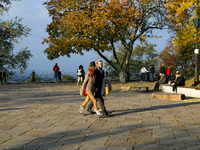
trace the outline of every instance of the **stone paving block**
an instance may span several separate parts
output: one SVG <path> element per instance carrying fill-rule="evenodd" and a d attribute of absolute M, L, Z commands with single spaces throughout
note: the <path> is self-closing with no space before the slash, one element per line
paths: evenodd
<path fill-rule="evenodd" d="M 125 133 L 125 136 L 122 132 L 122 134 L 112 135 L 109 140 L 113 140 L 124 141 L 128 141 L 128 137 Z"/>
<path fill-rule="evenodd" d="M 12 135 L 8 134 L 4 132 L 3 132 L 1 133 L 0 134 L 0 144 L 3 143 L 8 140 L 12 138 Z"/>
<path fill-rule="evenodd" d="M 78 150 L 81 146 L 82 145 L 76 144 L 72 145 L 66 144 L 62 146 L 59 150 Z"/>
<path fill-rule="evenodd" d="M 91 135 L 90 135 L 84 139 L 81 143 L 81 145 L 91 145 L 104 146 L 107 142 L 109 138 L 108 136 L 98 137 L 96 138 Z"/>
<path fill-rule="evenodd" d="M 58 150 L 65 144 L 59 143 L 47 143 L 49 144 L 44 144 L 38 148 L 36 149 L 39 150 Z"/>
<path fill-rule="evenodd" d="M 4 142 L 6 143 L 0 144 L 0 149 L 18 149 L 29 143 L 35 139 L 34 137 L 15 137 L 17 138 L 12 138 L 11 140 Z"/>
<path fill-rule="evenodd" d="M 0 131 L 6 131 L 15 127 L 16 127 L 16 124 L 9 124 L 3 123 L 5 124 L 0 125 Z"/>
<path fill-rule="evenodd" d="M 200 149 L 200 147 L 199 149 L 200 143 L 199 145 L 189 144 L 185 144 L 186 149 L 189 150 L 196 150 Z"/>
<path fill-rule="evenodd" d="M 112 146 L 116 146 L 123 149 L 123 147 L 131 147 L 136 143 L 129 141 L 122 141 L 112 140 L 108 140 L 105 146 L 109 146 L 107 147 Z"/>
<path fill-rule="evenodd" d="M 40 137 L 35 139 L 31 142 L 34 143 L 40 143 L 44 144 L 49 143 L 54 143 L 60 140 L 60 138 L 54 137 Z"/>
<path fill-rule="evenodd" d="M 160 145 L 166 145 L 164 144 L 171 145 L 184 145 L 184 144 L 183 140 L 179 139 L 181 140 L 177 139 L 177 140 L 173 138 L 169 137 L 165 137 L 167 138 L 161 138 L 160 141 Z"/>
<path fill-rule="evenodd" d="M 25 145 L 20 149 L 25 150 L 35 150 L 42 146 L 43 145 L 45 144 L 43 143 L 29 143 Z"/>
<path fill-rule="evenodd" d="M 44 135 L 49 131 L 44 131 L 34 130 L 30 130 L 28 131 L 23 134 L 22 135 L 22 136 L 31 137 L 42 137 L 40 136 Z"/>
<path fill-rule="evenodd" d="M 105 149 L 108 150 L 116 150 L 120 148 L 116 146 L 115 146 L 109 146 Z M 133 150 L 133 147 L 131 146 L 129 147 L 124 147 L 121 149 L 126 150 Z"/>

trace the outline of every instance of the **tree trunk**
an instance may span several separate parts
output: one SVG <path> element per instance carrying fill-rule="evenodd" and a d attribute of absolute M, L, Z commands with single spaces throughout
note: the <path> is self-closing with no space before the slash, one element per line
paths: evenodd
<path fill-rule="evenodd" d="M 127 74 L 125 70 L 121 70 L 118 72 L 119 76 L 119 81 L 123 83 L 126 83 L 126 80 Z"/>

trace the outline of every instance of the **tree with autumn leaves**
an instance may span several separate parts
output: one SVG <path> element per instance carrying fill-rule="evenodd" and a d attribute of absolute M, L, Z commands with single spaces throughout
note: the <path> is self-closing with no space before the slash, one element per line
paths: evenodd
<path fill-rule="evenodd" d="M 182 1 L 178 0 L 176 1 L 169 1 L 168 5 L 166 6 L 168 10 L 171 14 L 170 16 L 173 21 L 171 23 L 172 28 L 171 28 L 175 35 L 173 39 L 169 42 L 165 49 L 161 52 L 160 57 L 165 65 L 167 66 L 171 66 L 175 72 L 175 70 L 180 70 L 184 76 L 193 76 L 194 74 L 194 52 L 196 37 L 196 30 L 193 23 L 193 18 L 200 16 L 199 6 L 199 2 L 196 0 Z"/>
<path fill-rule="evenodd" d="M 146 38 L 155 37 L 152 33 L 153 29 L 161 29 L 169 25 L 170 21 L 166 9 L 166 2 L 163 0 L 102 0 L 62 0 L 51 0 L 44 3 L 53 21 L 47 26 L 47 31 L 49 35 L 42 43 L 49 43 L 49 47 L 44 51 L 47 55 L 48 59 L 54 59 L 65 55 L 70 58 L 70 54 L 79 54 L 83 55 L 85 51 L 96 51 L 111 67 L 117 71 L 121 82 L 126 82 L 126 75 L 135 43 L 138 40 L 145 43 Z M 123 44 L 125 51 L 121 62 L 116 53 L 116 44 Z M 114 57 L 115 63 L 104 55 L 105 51 L 111 52 Z"/>

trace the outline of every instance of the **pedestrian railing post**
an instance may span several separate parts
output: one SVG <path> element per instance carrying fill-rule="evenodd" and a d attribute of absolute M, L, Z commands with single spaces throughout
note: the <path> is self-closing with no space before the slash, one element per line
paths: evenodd
<path fill-rule="evenodd" d="M 33 70 L 32 75 L 32 82 L 35 82 L 35 72 Z"/>
<path fill-rule="evenodd" d="M 6 82 L 6 72 L 3 72 L 3 80 L 5 84 Z"/>

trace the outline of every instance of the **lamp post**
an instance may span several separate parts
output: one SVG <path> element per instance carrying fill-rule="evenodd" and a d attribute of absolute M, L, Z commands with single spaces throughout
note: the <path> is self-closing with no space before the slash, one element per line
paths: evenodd
<path fill-rule="evenodd" d="M 194 85 L 192 86 L 196 86 L 198 84 L 199 80 L 199 57 L 198 59 L 199 55 L 199 51 L 198 40 L 198 28 L 200 25 L 200 18 L 194 18 L 193 20 L 195 28 L 196 28 L 196 49 L 194 50 L 195 58 L 195 76 Z"/>

